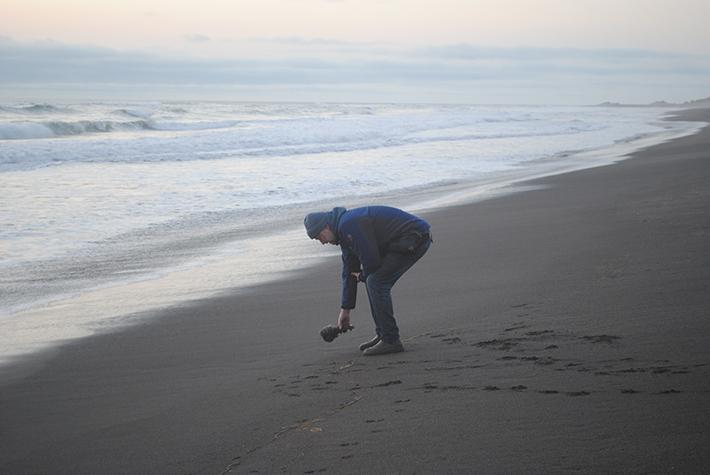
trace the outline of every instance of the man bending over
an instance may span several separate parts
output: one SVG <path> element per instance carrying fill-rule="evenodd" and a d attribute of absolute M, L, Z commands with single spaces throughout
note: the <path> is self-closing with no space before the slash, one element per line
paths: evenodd
<path fill-rule="evenodd" d="M 376 333 L 373 339 L 360 345 L 360 350 L 370 356 L 404 351 L 394 314 L 391 296 L 391 290 L 397 280 L 425 254 L 432 243 L 430 225 L 422 219 L 396 208 L 384 206 L 369 206 L 348 210 L 338 206 L 331 211 L 310 213 L 305 218 L 304 223 L 308 236 L 321 242 L 340 246 L 342 254 L 342 298 L 338 326 L 342 331 L 350 326 L 350 311 L 355 308 L 358 282 L 365 282 Z"/>

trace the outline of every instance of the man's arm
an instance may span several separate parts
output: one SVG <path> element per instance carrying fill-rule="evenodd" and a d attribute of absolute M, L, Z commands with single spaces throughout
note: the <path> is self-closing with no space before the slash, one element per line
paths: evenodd
<path fill-rule="evenodd" d="M 361 263 L 363 268 L 360 280 L 364 281 L 368 275 L 376 271 L 381 266 L 381 258 L 375 233 L 371 218 L 362 218 L 353 221 L 344 226 L 341 234 L 345 235 Z"/>
<path fill-rule="evenodd" d="M 350 326 L 350 309 L 341 309 L 338 319 L 338 327 L 342 330 L 344 330 Z"/>
<path fill-rule="evenodd" d="M 356 255 L 355 255 L 346 248 L 341 245 L 342 259 L 342 272 L 341 276 L 342 280 L 342 289 L 341 308 L 347 310 L 355 308 L 357 295 L 357 280 L 351 273 L 360 271 L 360 262 Z"/>

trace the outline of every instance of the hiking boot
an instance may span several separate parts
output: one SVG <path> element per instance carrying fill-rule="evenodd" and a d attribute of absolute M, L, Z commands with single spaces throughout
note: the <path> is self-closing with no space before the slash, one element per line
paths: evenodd
<path fill-rule="evenodd" d="M 363 351 L 374 346 L 381 341 L 381 337 L 378 335 L 372 339 L 366 342 L 362 343 L 359 347 L 360 351 Z"/>
<path fill-rule="evenodd" d="M 393 343 L 388 343 L 382 340 L 376 344 L 368 349 L 364 350 L 363 354 L 366 356 L 372 356 L 393 353 L 403 352 L 404 348 L 400 340 L 398 340 Z"/>

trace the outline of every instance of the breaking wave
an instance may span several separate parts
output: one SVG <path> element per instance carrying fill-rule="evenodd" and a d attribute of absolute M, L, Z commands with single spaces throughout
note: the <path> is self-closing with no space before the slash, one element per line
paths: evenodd
<path fill-rule="evenodd" d="M 149 119 L 153 115 L 153 111 L 145 109 L 139 108 L 132 108 L 130 109 L 125 108 L 121 109 L 117 109 L 114 113 L 131 117 L 143 119 Z"/>
<path fill-rule="evenodd" d="M 139 131 L 143 130 L 152 131 L 194 131 L 229 128 L 239 125 L 242 121 L 233 120 L 213 121 L 159 121 L 151 120 L 148 115 L 144 116 L 140 112 L 124 110 L 116 111 L 137 119 L 126 121 L 98 120 L 64 121 L 39 121 L 35 122 L 25 121 L 0 122 L 0 140 L 15 140 L 38 139 L 69 136 L 75 136 L 84 134 Z"/>
<path fill-rule="evenodd" d="M 36 122 L 13 122 L 0 124 L 0 139 L 5 140 L 13 140 L 45 138 L 79 135 L 89 133 L 102 133 L 118 131 L 151 130 L 155 130 L 155 128 L 148 120 L 137 120 L 128 122 L 106 121 L 80 121 L 70 122 L 58 121 Z"/>
<path fill-rule="evenodd" d="M 71 108 L 55 106 L 50 104 L 29 104 L 31 105 L 13 106 L 0 106 L 0 111 L 5 112 L 19 114 L 34 114 L 57 113 L 66 113 L 73 112 Z"/>

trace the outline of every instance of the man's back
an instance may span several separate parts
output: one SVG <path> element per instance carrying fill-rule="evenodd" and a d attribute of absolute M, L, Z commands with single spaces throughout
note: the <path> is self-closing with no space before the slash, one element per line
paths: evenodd
<path fill-rule="evenodd" d="M 386 247 L 391 242 L 409 233 L 414 232 L 427 233 L 430 227 L 428 223 L 422 219 L 397 208 L 386 206 L 370 206 L 351 209 L 343 214 L 338 227 L 338 233 L 342 239 L 347 238 L 348 234 L 352 236 L 359 231 L 367 235 L 369 230 L 364 228 L 371 227 L 372 237 L 380 248 Z"/>

